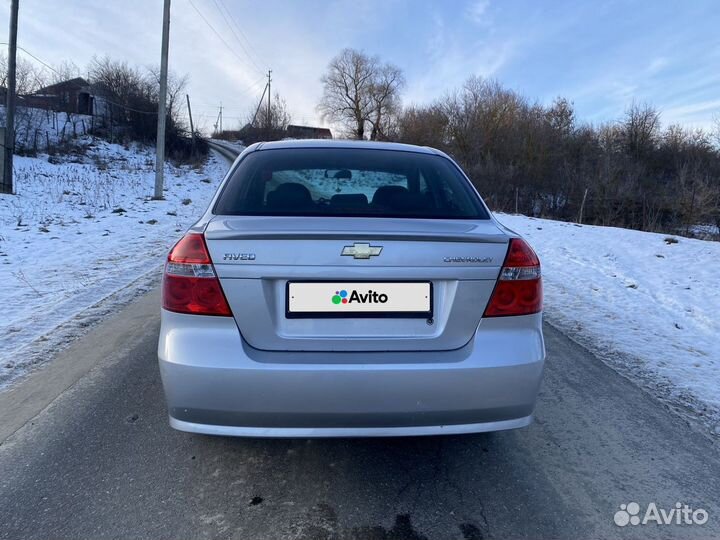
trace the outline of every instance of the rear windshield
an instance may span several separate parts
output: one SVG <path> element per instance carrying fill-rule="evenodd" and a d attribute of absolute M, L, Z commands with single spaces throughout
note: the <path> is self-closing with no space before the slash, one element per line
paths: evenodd
<path fill-rule="evenodd" d="M 464 177 L 449 160 L 441 156 L 401 151 L 326 148 L 322 149 L 295 148 L 263 150 L 250 153 L 243 159 L 226 184 L 214 208 L 214 213 L 222 215 L 330 216 L 489 219 L 487 213 Z"/>

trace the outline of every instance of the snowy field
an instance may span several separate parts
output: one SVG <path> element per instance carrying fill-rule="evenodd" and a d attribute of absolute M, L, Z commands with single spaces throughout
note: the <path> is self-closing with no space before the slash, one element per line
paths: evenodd
<path fill-rule="evenodd" d="M 213 157 L 200 169 L 165 167 L 166 201 L 150 201 L 154 183 L 154 149 L 127 147 L 88 139 L 78 142 L 87 151 L 63 156 L 31 158 L 15 157 L 16 196 L 0 195 L 0 302 L 3 306 L 0 321 L 0 388 L 69 343 L 94 322 L 113 312 L 121 304 L 158 283 L 165 254 L 170 247 L 205 209 L 228 165 L 222 158 Z"/>
<path fill-rule="evenodd" d="M 720 435 L 720 282 L 717 263 L 720 258 L 720 243 L 609 227 L 581 226 L 570 223 L 499 214 L 500 221 L 529 240 L 540 256 L 544 274 L 546 318 L 549 322 L 591 350 L 619 371 L 652 391 L 680 410 L 698 415 Z"/>

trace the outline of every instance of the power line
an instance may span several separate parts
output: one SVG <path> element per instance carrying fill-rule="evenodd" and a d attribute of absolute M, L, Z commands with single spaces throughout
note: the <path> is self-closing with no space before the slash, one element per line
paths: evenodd
<path fill-rule="evenodd" d="M 112 101 L 103 96 L 104 101 L 112 105 L 140 114 L 153 115 L 158 115 L 157 111 L 144 111 Z M 57 69 L 21 46 L 16 47 L 29 56 L 48 69 L 57 74 L 61 74 Z M 188 0 L 192 6 L 205 22 L 229 49 L 236 56 L 242 61 L 244 61 L 227 43 L 217 32 L 192 2 L 192 0 Z M 238 93 L 235 97 L 246 95 L 256 90 L 260 83 L 265 80 L 266 76 L 264 73 L 259 79 L 252 83 L 242 91 Z M 0 42 L 0 45 L 7 45 L 7 42 Z M 240 117 L 226 116 L 226 118 L 238 118 Z M 243 46 L 243 50 L 247 53 L 247 51 Z M 226 18 L 226 23 L 230 27 L 228 22 Z M 238 27 L 239 32 L 243 31 Z M 239 39 L 234 32 L 236 39 Z M 258 65 L 253 62 L 256 68 Z M 232 16 L 228 11 L 228 15 Z"/>
<path fill-rule="evenodd" d="M 249 47 L 254 52 L 261 64 L 269 66 L 269 64 L 262 55 L 258 53 L 257 49 L 253 46 L 252 41 L 248 39 L 247 35 L 243 31 L 239 24 L 238 25 L 237 20 L 227 8 L 223 0 L 219 0 L 225 10 L 229 15 L 236 28 L 245 40 Z"/>
<path fill-rule="evenodd" d="M 257 90 L 258 85 L 265 80 L 266 76 L 264 74 L 262 77 L 258 79 L 254 82 L 248 87 L 244 90 L 236 94 L 235 97 L 237 97 L 245 95 Z"/>
<path fill-rule="evenodd" d="M 145 111 L 133 108 L 113 101 L 103 96 L 101 96 L 104 101 L 112 105 L 114 105 L 136 113 L 152 115 L 158 115 L 157 111 Z M 61 74 L 60 72 L 44 61 L 28 51 L 24 48 L 19 46 L 17 48 L 25 53 L 47 68 L 57 74 Z M 8 45 L 4 42 L 0 42 L 0 45 Z"/>
<path fill-rule="evenodd" d="M 253 64 L 259 71 L 264 71 L 255 61 L 252 55 L 243 44 L 233 26 L 226 15 L 223 11 L 220 5 L 217 0 L 213 0 L 216 8 L 223 18 L 227 26 L 236 39 L 238 43 Z M 231 18 L 232 16 L 228 11 L 227 13 Z"/>
<path fill-rule="evenodd" d="M 24 48 L 20 46 L 17 46 L 17 50 L 18 49 L 22 51 L 26 54 L 31 57 L 44 66 L 52 71 L 56 73 L 59 73 L 56 69 L 28 51 Z M 6 42 L 0 42 L 0 45 L 8 45 L 8 43 Z"/>
<path fill-rule="evenodd" d="M 235 51 L 212 25 L 197 7 L 193 2 L 193 0 L 187 0 L 193 8 L 198 14 L 205 23 L 213 32 L 233 55 L 237 58 L 247 66 L 249 66 L 243 58 Z M 263 72 L 260 69 L 259 72 Z"/>
<path fill-rule="evenodd" d="M 264 76 L 252 83 L 250 87 L 243 91 L 238 93 L 232 97 L 236 98 L 244 95 L 256 90 L 258 85 L 266 78 Z M 212 103 L 204 101 L 197 101 L 202 106 L 202 110 L 207 111 L 206 107 L 215 107 Z M 223 106 L 223 111 L 244 111 L 245 109 L 238 107 L 228 107 Z M 242 118 L 239 116 L 227 115 L 223 113 L 223 118 Z"/>
<path fill-rule="evenodd" d="M 112 101 L 108 99 L 103 96 L 99 96 L 103 99 L 102 100 L 113 105 L 120 107 L 127 110 L 141 114 L 152 115 L 156 115 L 159 113 L 156 111 L 145 111 L 137 109 Z"/>
<path fill-rule="evenodd" d="M 150 115 L 158 115 L 157 111 L 145 111 L 115 102 L 103 96 L 101 96 L 104 101 L 110 104 L 136 113 Z M 57 74 L 62 74 L 49 64 L 33 54 L 25 48 L 18 46 L 17 49 L 22 51 L 29 56 L 48 69 Z M 254 91 L 260 82 L 264 81 L 266 76 L 263 75 L 243 91 L 236 95 L 241 96 Z M 0 42 L 0 45 L 7 45 L 7 42 Z M 227 118 L 236 118 L 231 116 Z M 232 109 L 236 111 L 240 109 Z"/>

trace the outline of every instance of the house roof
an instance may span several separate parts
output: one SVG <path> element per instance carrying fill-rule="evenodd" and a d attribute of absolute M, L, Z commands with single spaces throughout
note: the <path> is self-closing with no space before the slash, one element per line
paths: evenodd
<path fill-rule="evenodd" d="M 77 78 L 70 79 L 44 87 L 35 92 L 35 94 L 52 94 L 58 91 L 72 89 L 81 89 L 89 86 L 89 84 L 83 77 L 75 77 Z"/>
<path fill-rule="evenodd" d="M 288 131 L 294 130 L 301 131 L 309 131 L 326 133 L 331 134 L 330 129 L 322 127 L 309 126 L 295 125 L 291 124 L 286 127 Z"/>

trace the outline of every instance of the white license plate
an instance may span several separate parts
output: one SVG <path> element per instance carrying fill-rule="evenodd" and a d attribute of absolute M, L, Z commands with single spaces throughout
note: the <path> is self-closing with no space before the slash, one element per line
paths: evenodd
<path fill-rule="evenodd" d="M 428 282 L 288 282 L 287 287 L 286 316 L 292 317 L 432 317 L 432 284 Z"/>

